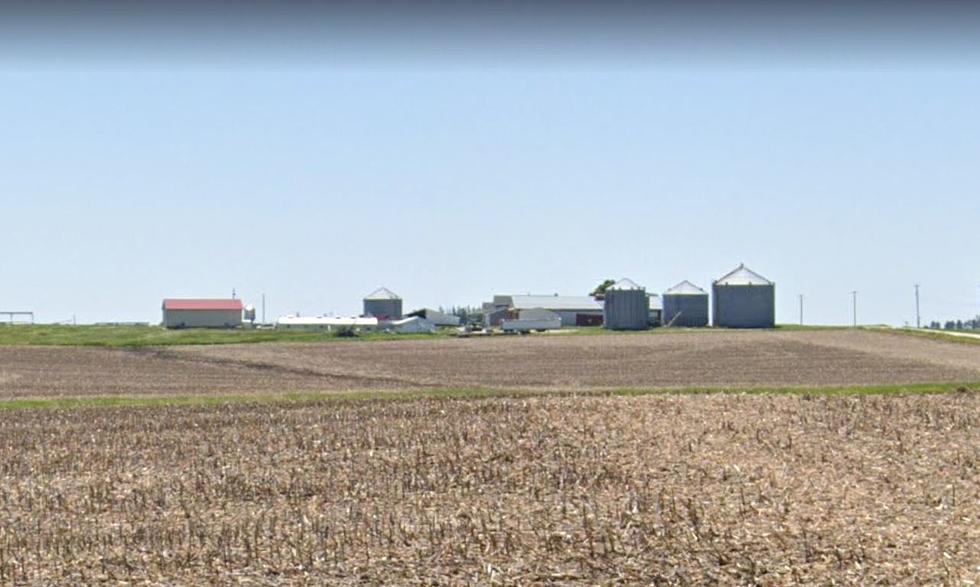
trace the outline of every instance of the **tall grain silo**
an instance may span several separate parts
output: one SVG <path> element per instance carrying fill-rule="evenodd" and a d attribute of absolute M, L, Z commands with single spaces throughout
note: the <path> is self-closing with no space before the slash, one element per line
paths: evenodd
<path fill-rule="evenodd" d="M 663 325 L 682 327 L 706 327 L 709 322 L 709 296 L 707 292 L 689 281 L 685 280 L 666 291 L 663 295 Z"/>
<path fill-rule="evenodd" d="M 774 283 L 740 264 L 736 269 L 713 283 L 713 322 L 715 326 L 734 328 L 771 328 L 775 326 L 775 302 Z"/>
<path fill-rule="evenodd" d="M 363 316 L 372 316 L 381 320 L 397 320 L 402 318 L 402 299 L 397 295 L 386 288 L 382 287 L 365 297 L 363 301 Z"/>
<path fill-rule="evenodd" d="M 622 279 L 605 290 L 603 311 L 604 327 L 613 330 L 643 330 L 648 327 L 649 319 L 649 303 L 645 288 L 628 279 Z"/>

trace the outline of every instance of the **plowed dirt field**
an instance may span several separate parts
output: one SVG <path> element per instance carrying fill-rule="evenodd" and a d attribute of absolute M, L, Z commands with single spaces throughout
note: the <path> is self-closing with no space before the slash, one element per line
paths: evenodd
<path fill-rule="evenodd" d="M 316 344 L 268 344 L 120 349 L 56 347 L 0 347 L 0 398 L 92 395 L 265 393 L 465 387 L 560 390 L 616 388 L 828 386 L 980 381 L 980 345 L 969 345 L 884 332 L 829 330 L 825 331 L 688 331 L 630 335 L 497 337 L 489 339 L 448 339 L 375 342 L 344 341 Z"/>

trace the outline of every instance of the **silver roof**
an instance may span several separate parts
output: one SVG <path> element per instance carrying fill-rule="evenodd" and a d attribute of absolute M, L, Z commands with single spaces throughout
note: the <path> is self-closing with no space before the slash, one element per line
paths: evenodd
<path fill-rule="evenodd" d="M 707 292 L 689 281 L 685 280 L 669 289 L 665 292 L 665 295 L 707 295 Z"/>
<path fill-rule="evenodd" d="M 399 296 L 383 286 L 365 297 L 364 300 L 396 300 L 401 299 Z"/>
<path fill-rule="evenodd" d="M 645 288 L 639 285 L 635 282 L 627 278 L 623 278 L 618 281 L 606 290 L 645 290 Z"/>
<path fill-rule="evenodd" d="M 511 295 L 513 309 L 526 309 L 541 308 L 551 310 L 560 310 L 569 311 L 578 310 L 601 311 L 603 307 L 602 303 L 597 301 L 589 296 L 566 296 L 544 295 Z"/>
<path fill-rule="evenodd" d="M 751 285 L 758 286 L 773 285 L 773 283 L 757 273 L 747 268 L 744 264 L 740 264 L 736 269 L 715 281 L 715 285 L 730 286 L 740 286 Z"/>

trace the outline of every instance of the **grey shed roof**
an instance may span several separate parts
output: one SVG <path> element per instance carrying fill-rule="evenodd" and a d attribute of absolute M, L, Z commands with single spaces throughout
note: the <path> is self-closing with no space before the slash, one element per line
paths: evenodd
<path fill-rule="evenodd" d="M 618 281 L 606 290 L 645 290 L 645 288 L 639 285 L 635 282 L 627 278 L 623 278 Z"/>
<path fill-rule="evenodd" d="M 707 295 L 707 292 L 689 281 L 685 280 L 669 289 L 665 292 L 665 295 Z"/>
<path fill-rule="evenodd" d="M 511 295 L 513 308 L 518 310 L 525 309 L 541 308 L 551 310 L 558 310 L 571 311 L 578 310 L 601 311 L 603 307 L 602 303 L 598 302 L 590 296 L 565 296 L 543 295 Z"/>
<path fill-rule="evenodd" d="M 714 282 L 716 285 L 729 286 L 737 286 L 754 285 L 758 286 L 773 285 L 773 283 L 757 273 L 747 268 L 744 264 L 740 264 L 737 268 Z"/>
<path fill-rule="evenodd" d="M 365 297 L 364 300 L 396 300 L 401 299 L 400 297 L 391 291 L 384 287 L 381 287 Z"/>

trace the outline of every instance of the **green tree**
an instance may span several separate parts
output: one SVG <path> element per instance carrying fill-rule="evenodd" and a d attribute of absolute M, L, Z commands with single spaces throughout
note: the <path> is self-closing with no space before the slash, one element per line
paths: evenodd
<path fill-rule="evenodd" d="M 602 299 L 607 289 L 616 283 L 614 279 L 606 279 L 598 285 L 590 294 L 597 299 Z"/>

